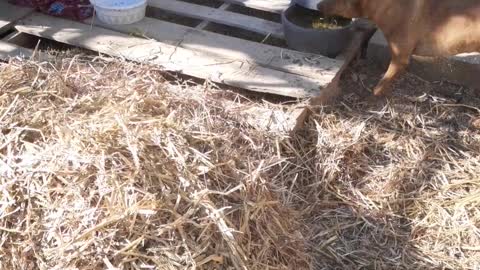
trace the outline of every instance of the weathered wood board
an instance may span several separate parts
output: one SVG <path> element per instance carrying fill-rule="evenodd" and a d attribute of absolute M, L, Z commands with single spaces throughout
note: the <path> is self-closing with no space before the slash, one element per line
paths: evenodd
<path fill-rule="evenodd" d="M 320 87 L 328 85 L 331 79 L 323 76 L 316 78 L 305 77 L 260 66 L 241 59 L 234 59 L 214 57 L 202 52 L 190 50 L 160 42 L 131 36 L 110 30 L 77 22 L 56 18 L 54 20 L 50 17 L 37 13 L 19 21 L 16 27 L 18 31 L 54 40 L 68 44 L 135 61 L 142 62 L 146 61 L 163 66 L 168 70 L 180 72 L 191 76 L 210 79 L 212 81 L 259 92 L 269 93 L 300 98 L 318 95 Z"/>
<path fill-rule="evenodd" d="M 189 3 L 175 0 L 149 0 L 148 2 L 149 6 L 159 8 L 172 13 L 203 20 L 207 20 L 211 22 L 219 23 L 225 25 L 236 27 L 279 38 L 284 38 L 282 24 L 262 19 L 228 11 Z"/>
<path fill-rule="evenodd" d="M 18 20 L 28 15 L 33 12 L 33 9 L 16 6 L 13 5 L 9 3 L 5 0 L 0 0 L 0 35 L 5 33 L 11 29 L 17 20 Z"/>
<path fill-rule="evenodd" d="M 255 9 L 267 11 L 276 13 L 280 13 L 284 10 L 290 6 L 291 1 L 287 0 L 225 0 L 225 2 L 226 2 L 243 6 Z"/>
<path fill-rule="evenodd" d="M 148 0 L 151 6 L 179 15 L 204 20 L 195 28 L 148 17 L 137 23 L 129 25 L 105 25 L 94 19 L 82 23 L 51 17 L 36 13 L 18 21 L 15 27 L 17 31 L 88 49 L 138 62 L 147 62 L 160 65 L 169 70 L 249 90 L 299 98 L 315 97 L 338 84 L 338 80 L 348 64 L 352 61 L 352 51 L 343 55 L 345 60 L 332 59 L 319 55 L 305 53 L 202 30 L 211 22 L 239 28 L 283 39 L 283 31 L 280 23 L 270 21 L 226 10 L 233 4 L 278 13 L 290 5 L 289 1 L 281 0 L 228 0 L 218 9 L 175 0 Z M 281 108 L 275 109 L 266 109 L 255 106 L 248 108 L 233 103 L 228 105 L 234 113 L 237 108 L 253 125 L 263 129 L 278 131 L 293 131 L 302 126 L 303 121 L 308 114 L 306 109 L 300 105 L 288 111 Z M 10 49 L 19 48 L 8 44 L 3 46 Z"/>
<path fill-rule="evenodd" d="M 128 34 L 133 34 L 153 39 L 183 48 L 207 54 L 213 57 L 220 57 L 238 59 L 276 70 L 322 80 L 324 83 L 318 86 L 323 86 L 332 80 L 343 65 L 343 61 L 328 58 L 320 55 L 304 53 L 296 51 L 268 45 L 223 35 L 163 21 L 150 18 L 146 18 L 139 22 L 128 25 L 106 25 L 97 20 L 93 20 L 94 24 L 101 27 Z M 93 21 L 90 20 L 85 23 L 89 24 Z"/>

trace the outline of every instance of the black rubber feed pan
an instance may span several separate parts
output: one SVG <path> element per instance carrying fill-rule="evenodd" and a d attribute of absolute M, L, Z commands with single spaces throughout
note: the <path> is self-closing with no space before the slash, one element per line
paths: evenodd
<path fill-rule="evenodd" d="M 292 0 L 292 3 L 294 3 L 305 8 L 307 8 L 313 10 L 317 10 L 317 5 L 321 2 L 323 2 L 320 0 Z"/>
<path fill-rule="evenodd" d="M 335 28 L 315 28 L 312 24 L 312 18 L 318 17 L 321 15 L 318 11 L 314 11 L 294 4 L 282 12 L 282 23 L 283 25 L 285 38 L 288 46 L 293 49 L 304 52 L 320 54 L 334 59 L 337 56 L 345 49 L 353 35 L 353 31 L 351 25 L 351 20 L 343 21 Z"/>

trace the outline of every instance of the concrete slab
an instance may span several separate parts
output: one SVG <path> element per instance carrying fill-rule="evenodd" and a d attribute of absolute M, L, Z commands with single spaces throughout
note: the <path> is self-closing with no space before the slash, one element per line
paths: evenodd
<path fill-rule="evenodd" d="M 480 53 L 468 53 L 464 54 L 461 54 L 451 57 L 434 58 L 430 57 L 412 56 L 411 63 L 408 68 L 409 72 L 413 73 L 428 81 L 434 81 L 447 80 L 468 87 L 480 90 Z M 390 60 L 390 54 L 386 40 L 382 32 L 379 29 L 370 40 L 367 56 L 386 68 Z"/>

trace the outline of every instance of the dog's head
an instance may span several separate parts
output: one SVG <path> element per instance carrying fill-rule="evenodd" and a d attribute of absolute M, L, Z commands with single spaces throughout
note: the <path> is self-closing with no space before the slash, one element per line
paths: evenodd
<path fill-rule="evenodd" d="M 334 15 L 341 16 L 347 18 L 354 18 L 361 17 L 362 13 L 361 8 L 361 0 L 323 0 L 317 5 L 317 9 L 321 12 L 326 15 Z"/>

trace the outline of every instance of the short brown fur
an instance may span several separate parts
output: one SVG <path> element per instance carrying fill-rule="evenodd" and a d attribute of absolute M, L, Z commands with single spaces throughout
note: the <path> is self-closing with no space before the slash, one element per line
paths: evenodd
<path fill-rule="evenodd" d="M 325 0 L 318 4 L 318 9 L 326 15 L 337 15 L 349 18 L 361 17 L 369 19 L 376 24 L 384 34 L 388 42 L 392 58 L 387 71 L 373 91 L 376 96 L 390 95 L 392 83 L 405 69 L 409 63 L 411 55 L 430 56 L 449 56 L 461 53 L 480 52 L 480 0 Z"/>

